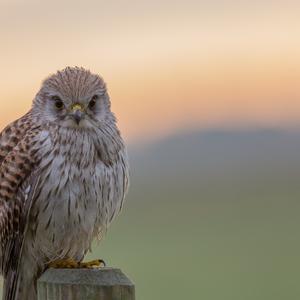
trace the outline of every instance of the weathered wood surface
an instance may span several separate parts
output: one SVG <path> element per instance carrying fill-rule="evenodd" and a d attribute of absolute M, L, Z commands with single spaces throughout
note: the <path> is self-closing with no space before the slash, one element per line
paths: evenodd
<path fill-rule="evenodd" d="M 38 300 L 135 300 L 135 289 L 134 285 L 129 278 L 124 275 L 121 270 L 110 268 L 102 268 L 100 269 L 48 269 L 40 278 L 37 283 L 38 295 Z"/>

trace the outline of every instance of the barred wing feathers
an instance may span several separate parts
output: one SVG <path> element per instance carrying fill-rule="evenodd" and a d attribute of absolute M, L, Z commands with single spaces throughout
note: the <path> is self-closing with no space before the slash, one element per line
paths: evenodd
<path fill-rule="evenodd" d="M 35 138 L 40 131 L 39 127 L 30 127 L 26 115 L 23 120 L 16 121 L 11 126 L 6 128 L 0 135 L 0 270 L 4 277 L 11 268 L 16 268 L 22 244 L 20 239 L 23 235 L 26 225 L 26 219 L 32 202 L 34 191 L 38 177 L 38 171 L 36 168 L 38 162 L 36 157 L 37 147 L 37 142 Z M 23 123 L 23 126 L 17 126 Z"/>

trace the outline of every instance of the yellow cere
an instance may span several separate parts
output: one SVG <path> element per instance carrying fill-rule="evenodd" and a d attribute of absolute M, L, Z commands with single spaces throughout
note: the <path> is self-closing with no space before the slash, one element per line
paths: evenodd
<path fill-rule="evenodd" d="M 71 109 L 74 111 L 79 110 L 81 111 L 84 110 L 83 106 L 82 105 L 77 103 L 77 104 L 72 105 Z"/>

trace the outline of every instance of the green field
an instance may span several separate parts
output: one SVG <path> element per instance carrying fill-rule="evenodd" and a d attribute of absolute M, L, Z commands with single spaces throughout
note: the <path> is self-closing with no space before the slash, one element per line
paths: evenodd
<path fill-rule="evenodd" d="M 247 136 L 243 139 L 254 145 L 253 149 L 247 144 L 240 145 L 240 136 L 235 143 L 229 136 L 216 144 L 209 142 L 210 146 L 206 149 L 184 141 L 184 147 L 177 147 L 177 154 L 171 141 L 155 149 L 141 150 L 143 155 L 137 160 L 138 153 L 132 152 L 132 184 L 123 213 L 113 224 L 104 240 L 100 244 L 93 247 L 93 252 L 88 258 L 103 258 L 109 265 L 121 268 L 136 284 L 137 299 L 142 300 L 160 299 L 165 300 L 199 299 L 212 300 L 292 300 L 300 299 L 300 235 L 300 200 L 300 147 L 292 142 L 296 138 L 283 142 L 280 138 L 264 137 L 259 139 Z M 292 150 L 285 148 L 290 145 Z M 268 139 L 269 146 L 265 147 Z"/>
<path fill-rule="evenodd" d="M 300 299 L 300 200 L 300 135 L 263 131 L 253 132 L 188 134 L 162 142 L 152 148 L 141 149 L 139 153 L 132 152 L 133 168 L 132 186 L 124 212 L 109 231 L 107 237 L 93 255 L 106 258 L 112 265 L 121 267 L 136 283 L 138 299 L 145 300 L 162 299 L 179 300 L 183 299 L 228 300 L 265 300 Z"/>
<path fill-rule="evenodd" d="M 216 191 L 212 194 L 193 191 L 193 194 L 187 194 L 184 187 L 156 187 L 155 191 L 132 190 L 125 211 L 111 229 L 100 247 L 95 247 L 93 257 L 104 257 L 111 265 L 121 267 L 136 283 L 138 299 L 148 300 L 157 299 L 176 299 L 235 300 L 257 299 L 265 300 L 300 299 L 300 287 L 299 283 L 300 269 L 299 255 L 300 251 L 300 242 L 299 233 L 300 191 L 273 187 L 263 188 L 258 186 L 251 192 L 241 189 L 232 192 Z"/>

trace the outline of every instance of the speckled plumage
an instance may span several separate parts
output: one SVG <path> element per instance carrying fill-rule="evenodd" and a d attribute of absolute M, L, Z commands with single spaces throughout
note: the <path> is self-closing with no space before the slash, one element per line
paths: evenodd
<path fill-rule="evenodd" d="M 128 186 L 128 168 L 126 150 L 118 129 L 114 115 L 110 112 L 110 101 L 102 78 L 82 68 L 65 68 L 46 79 L 34 100 L 32 109 L 27 114 L 4 129 L 0 136 L 0 265 L 5 280 L 4 287 L 4 300 L 28 299 L 32 300 L 36 299 L 36 279 L 50 261 L 60 258 L 71 258 L 81 261 L 91 245 L 92 240 L 96 237 L 101 237 L 115 216 L 120 212 Z M 78 113 L 78 107 L 81 107 L 79 123 L 74 115 Z"/>

